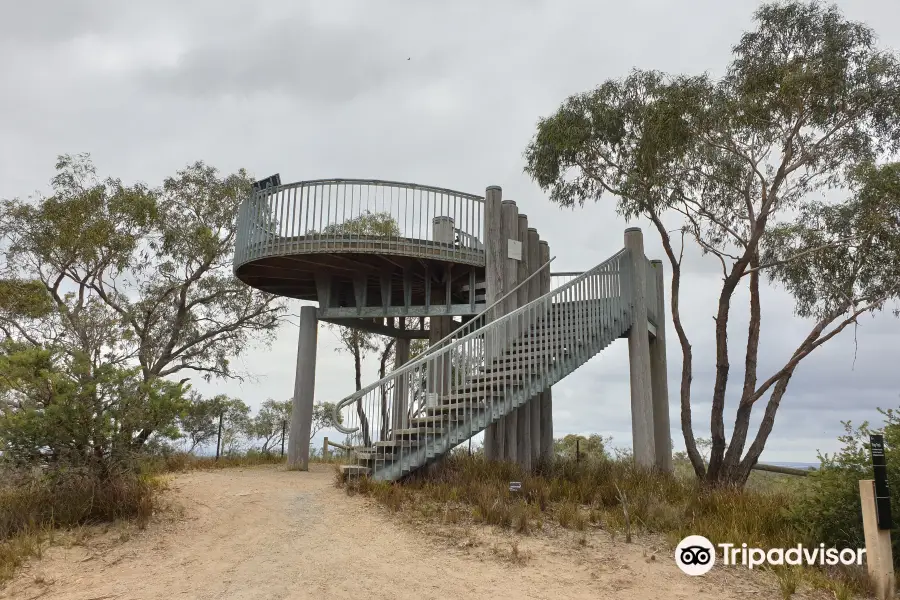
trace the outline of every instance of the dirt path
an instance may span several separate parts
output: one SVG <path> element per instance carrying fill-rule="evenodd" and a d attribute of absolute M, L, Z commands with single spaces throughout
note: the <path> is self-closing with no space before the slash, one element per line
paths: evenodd
<path fill-rule="evenodd" d="M 666 550 L 651 561 L 652 546 L 610 541 L 603 532 L 590 533 L 584 546 L 568 531 L 552 537 L 513 537 L 483 529 L 470 535 L 476 541 L 422 535 L 364 498 L 350 497 L 333 486 L 333 473 L 326 467 L 316 466 L 307 474 L 272 468 L 234 469 L 180 475 L 171 481 L 169 497 L 177 511 L 163 515 L 144 531 L 129 535 L 121 529 L 91 538 L 82 545 L 53 547 L 41 560 L 30 563 L 0 594 L 0 598 L 55 600 L 198 599 L 297 599 L 464 598 L 521 599 L 525 598 L 622 599 L 710 599 L 778 597 L 772 581 L 713 572 L 697 579 L 682 575 Z M 513 539 L 519 539 L 521 560 L 515 560 L 511 553 Z"/>

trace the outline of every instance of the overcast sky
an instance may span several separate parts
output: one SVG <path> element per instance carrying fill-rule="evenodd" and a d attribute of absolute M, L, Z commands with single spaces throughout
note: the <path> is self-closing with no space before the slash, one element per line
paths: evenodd
<path fill-rule="evenodd" d="M 279 171 L 283 182 L 334 177 L 409 181 L 479 194 L 497 184 L 549 241 L 556 271 L 591 268 L 620 249 L 625 226 L 609 200 L 574 211 L 557 209 L 524 173 L 522 153 L 540 117 L 550 114 L 565 98 L 637 68 L 694 73 L 721 73 L 757 2 L 635 0 L 628 2 L 510 0 L 506 1 L 258 2 L 159 0 L 155 2 L 0 0 L 0 197 L 25 196 L 47 188 L 57 154 L 90 151 L 100 174 L 155 184 L 198 158 L 229 172 L 244 166 L 260 178 Z M 792 380 L 763 460 L 814 461 L 817 450 L 834 451 L 842 420 L 877 420 L 876 408 L 900 405 L 900 323 L 886 315 L 863 319 L 854 336 L 852 329 L 805 360 Z M 630 446 L 627 344 L 621 340 L 554 387 L 555 435 L 595 432 L 613 436 L 615 445 Z M 714 366 L 712 319 L 721 276 L 716 261 L 693 257 L 684 289 L 685 322 L 695 350 L 694 413 L 700 436 L 707 436 Z M 285 325 L 273 347 L 246 353 L 236 365 L 255 376 L 252 382 L 197 383 L 202 392 L 235 394 L 254 406 L 267 398 L 286 399 L 292 394 L 297 328 Z M 768 287 L 764 294 L 760 377 L 780 367 L 811 326 L 793 317 L 790 297 Z M 352 362 L 335 352 L 336 336 L 323 328 L 319 338 L 316 399 L 335 402 L 353 391 Z M 839 3 L 849 17 L 873 24 L 884 47 L 900 48 L 900 4 L 893 0 Z M 747 294 L 737 294 L 731 332 L 733 391 L 738 393 L 746 327 Z M 682 449 L 677 396 L 681 353 L 671 333 L 668 351 L 673 441 Z M 630 223 L 644 227 L 648 257 L 663 258 L 658 241 L 646 223 Z"/>

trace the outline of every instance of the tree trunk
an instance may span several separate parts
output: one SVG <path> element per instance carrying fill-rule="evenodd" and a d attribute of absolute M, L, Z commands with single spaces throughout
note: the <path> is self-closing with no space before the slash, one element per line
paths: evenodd
<path fill-rule="evenodd" d="M 371 441 L 368 421 L 362 405 L 362 399 L 360 396 L 356 403 L 357 414 L 360 420 L 360 430 L 362 434 L 363 446 L 367 447 L 371 447 Z M 361 382 L 361 357 L 358 345 L 353 351 L 355 370 L 355 379 L 356 391 L 360 391 L 362 387 Z"/>
<path fill-rule="evenodd" d="M 746 483 L 752 468 L 757 462 L 764 448 L 773 427 L 776 414 L 793 373 L 792 368 L 775 386 L 766 408 L 762 422 L 756 436 L 746 456 L 733 476 L 734 483 L 742 486 Z"/>
<path fill-rule="evenodd" d="M 705 476 L 706 468 L 704 461 L 698 450 L 692 427 L 691 393 L 692 371 L 692 348 L 682 324 L 680 312 L 680 257 L 676 257 L 671 244 L 671 239 L 663 223 L 655 213 L 648 210 L 647 214 L 656 227 L 661 238 L 664 249 L 672 267 L 671 290 L 670 304 L 673 322 L 682 352 L 682 372 L 680 388 L 680 413 L 681 425 L 687 453 L 697 477 L 701 479 Z"/>
<path fill-rule="evenodd" d="M 390 422 L 388 408 L 388 401 L 387 396 L 388 394 L 387 385 L 381 385 L 381 440 L 388 440 Z M 387 363 L 390 359 L 395 342 L 395 338 L 391 338 L 385 345 L 384 349 L 381 355 L 379 369 L 379 379 L 384 379 L 386 375 L 386 371 Z"/>
<path fill-rule="evenodd" d="M 744 383 L 740 402 L 736 413 L 734 430 L 726 452 L 722 471 L 719 475 L 720 479 L 728 483 L 734 483 L 739 476 L 737 472 L 743 455 L 753 407 L 752 397 L 756 388 L 761 316 L 759 285 L 759 270 L 754 270 L 749 274 L 750 310 L 750 315 L 746 353 Z M 754 269 L 759 266 L 759 257 L 756 253 L 751 259 L 750 266 Z"/>

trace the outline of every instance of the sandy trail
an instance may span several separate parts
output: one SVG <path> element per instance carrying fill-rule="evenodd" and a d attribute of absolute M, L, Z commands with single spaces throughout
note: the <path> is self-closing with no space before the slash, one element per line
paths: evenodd
<path fill-rule="evenodd" d="M 613 599 L 710 599 L 778 597 L 772 580 L 713 571 L 705 577 L 691 578 L 680 573 L 666 549 L 650 561 L 653 546 L 612 541 L 601 531 L 588 533 L 586 547 L 575 540 L 581 535 L 564 532 L 549 536 L 513 536 L 481 528 L 474 534 L 475 547 L 463 545 L 464 534 L 453 539 L 424 535 L 363 497 L 350 497 L 334 486 L 332 469 L 317 464 L 310 473 L 289 472 L 276 468 L 229 469 L 180 475 L 172 480 L 168 496 L 176 510 L 155 519 L 148 528 L 123 542 L 115 531 L 92 538 L 82 545 L 52 547 L 41 560 L 30 563 L 0 593 L 0 598 L 55 600 L 198 599 L 288 599 L 473 598 L 512 599 L 535 598 Z M 512 539 L 520 539 L 520 550 L 530 557 L 521 563 L 508 559 Z"/>

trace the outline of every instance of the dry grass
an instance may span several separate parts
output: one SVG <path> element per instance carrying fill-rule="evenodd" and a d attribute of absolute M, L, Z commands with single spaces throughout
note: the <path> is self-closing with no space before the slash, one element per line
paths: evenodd
<path fill-rule="evenodd" d="M 632 532 L 664 535 L 673 546 L 687 535 L 703 535 L 715 543 L 736 542 L 764 548 L 787 547 L 811 543 L 788 509 L 804 484 L 797 478 L 764 476 L 753 480 L 746 490 L 705 488 L 689 476 L 676 476 L 642 470 L 629 461 L 599 460 L 578 462 L 561 460 L 537 469 L 535 473 L 524 473 L 516 464 L 487 462 L 481 458 L 456 455 L 447 458 L 426 474 L 409 476 L 403 483 L 373 482 L 365 478 L 355 478 L 343 484 L 349 494 L 361 493 L 373 498 L 393 512 L 404 512 L 417 518 L 434 519 L 464 527 L 469 523 L 492 525 L 526 535 L 538 533 L 550 523 L 580 533 L 580 544 L 587 545 L 586 531 L 599 528 L 628 540 Z M 806 568 L 775 572 L 783 597 L 791 597 L 801 585 L 826 590 L 838 599 L 866 590 L 864 571 Z M 519 492 L 509 492 L 510 481 L 522 482 Z M 495 552 L 509 558 L 516 553 L 498 548 Z"/>
<path fill-rule="evenodd" d="M 27 557 L 40 557 L 44 545 L 53 542 L 53 529 L 77 527 L 86 524 L 114 521 L 123 518 L 136 519 L 139 527 L 144 527 L 153 514 L 155 493 L 162 484 L 152 477 L 135 473 L 132 469 L 111 467 L 101 473 L 88 468 L 60 468 L 51 472 L 5 470 L 0 488 L 0 581 L 6 580 Z"/>
<path fill-rule="evenodd" d="M 82 526 L 126 519 L 135 521 L 140 529 L 147 525 L 155 509 L 157 492 L 165 485 L 159 475 L 190 470 L 231 468 L 283 463 L 284 459 L 278 455 L 251 453 L 239 456 L 199 457 L 182 452 L 162 457 L 145 457 L 126 464 L 90 468 L 60 467 L 53 470 L 0 468 L 0 582 L 9 579 L 22 562 L 31 557 L 39 558 L 44 548 L 53 541 L 55 529 L 73 529 L 71 538 L 76 540 L 85 534 Z"/>
<path fill-rule="evenodd" d="M 221 456 L 218 460 L 214 457 L 198 456 L 178 452 L 166 456 L 147 458 L 142 461 L 142 467 L 145 472 L 156 474 L 182 472 L 194 470 L 203 470 L 284 464 L 286 459 L 278 454 L 267 454 L 256 452 L 252 452 L 240 455 L 231 455 Z"/>

